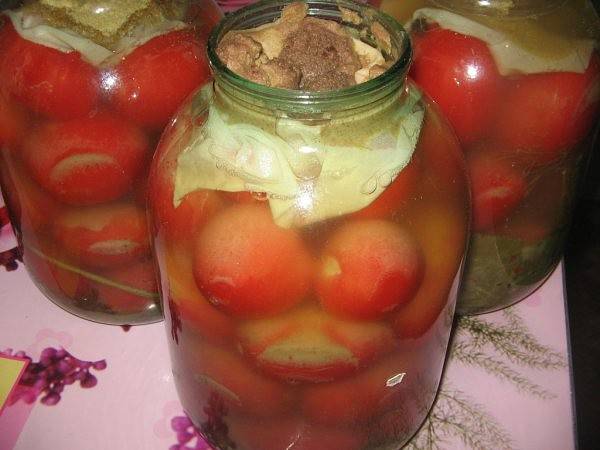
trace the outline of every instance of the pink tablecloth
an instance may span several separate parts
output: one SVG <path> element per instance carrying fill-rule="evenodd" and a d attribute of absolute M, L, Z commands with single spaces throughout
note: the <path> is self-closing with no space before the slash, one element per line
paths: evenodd
<path fill-rule="evenodd" d="M 0 232 L 0 295 L 0 351 L 6 356 L 23 356 L 23 352 L 35 362 L 41 359 L 43 350 L 64 348 L 72 356 L 71 360 L 90 361 L 82 375 L 86 389 L 77 381 L 54 394 L 41 383 L 37 390 L 26 387 L 23 378 L 0 415 L 0 450 L 61 450 L 204 449 L 208 447 L 193 434 L 175 430 L 185 421 L 172 419 L 183 415 L 173 384 L 162 323 L 128 329 L 87 322 L 70 315 L 52 304 L 34 287 L 22 265 L 13 259 L 14 253 L 1 253 L 13 247 L 14 239 L 6 226 Z M 543 287 L 520 304 L 500 312 L 461 320 L 437 403 L 424 427 L 408 446 L 416 449 L 451 449 L 458 448 L 567 450 L 574 448 L 572 396 L 564 302 L 563 271 L 561 264 Z M 5 369 L 0 378 L 9 376 Z"/>

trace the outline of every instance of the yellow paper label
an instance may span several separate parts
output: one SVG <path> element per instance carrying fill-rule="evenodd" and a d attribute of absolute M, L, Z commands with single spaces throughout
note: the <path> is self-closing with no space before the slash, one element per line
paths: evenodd
<path fill-rule="evenodd" d="M 14 386 L 18 383 L 21 373 L 26 365 L 26 361 L 10 358 L 0 357 L 0 410 L 1 410 L 9 395 Z"/>

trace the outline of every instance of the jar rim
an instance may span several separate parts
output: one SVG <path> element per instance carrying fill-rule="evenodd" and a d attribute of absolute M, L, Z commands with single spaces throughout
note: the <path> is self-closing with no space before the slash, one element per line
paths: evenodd
<path fill-rule="evenodd" d="M 461 11 L 462 12 L 486 16 L 499 16 L 504 18 L 513 17 L 524 17 L 548 13 L 564 5 L 568 0 L 522 0 L 515 2 L 511 0 L 433 0 L 433 4 L 443 7 Z"/>
<path fill-rule="evenodd" d="M 217 46 L 224 35 L 229 31 L 253 27 L 268 23 L 280 17 L 282 8 L 299 0 L 263 0 L 241 9 L 225 17 L 212 32 L 208 41 L 208 59 L 215 78 L 251 96 L 262 99 L 270 104 L 276 104 L 282 109 L 304 110 L 308 107 L 313 113 L 316 109 L 322 111 L 334 108 L 358 106 L 370 103 L 388 95 L 390 91 L 399 89 L 405 82 L 412 57 L 412 50 L 408 34 L 402 25 L 390 16 L 371 6 L 348 0 L 300 0 L 308 4 L 308 16 L 330 19 L 339 19 L 343 8 L 359 13 L 362 17 L 366 16 L 380 23 L 392 36 L 392 45 L 397 47 L 398 57 L 391 67 L 382 74 L 365 82 L 339 89 L 322 91 L 307 91 L 270 87 L 244 78 L 228 68 L 217 55 Z M 260 21 L 256 18 L 268 18 L 268 21 Z M 242 27 L 250 23 L 251 27 Z"/>

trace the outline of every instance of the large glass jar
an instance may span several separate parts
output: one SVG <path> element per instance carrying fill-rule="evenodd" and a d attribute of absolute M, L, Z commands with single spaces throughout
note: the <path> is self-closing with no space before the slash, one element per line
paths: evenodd
<path fill-rule="evenodd" d="M 462 152 L 450 127 L 418 89 L 406 80 L 411 51 L 407 35 L 396 21 L 372 8 L 351 1 L 308 1 L 310 16 L 336 20 L 352 30 L 356 40 L 382 48 L 384 56 L 398 60 L 380 76 L 348 88 L 326 91 L 299 91 L 265 87 L 234 74 L 217 56 L 216 47 L 227 32 L 272 23 L 290 1 L 261 2 L 227 16 L 209 39 L 208 55 L 215 77 L 186 104 L 163 136 L 152 165 L 149 207 L 175 382 L 185 411 L 216 448 L 257 450 L 293 448 L 312 449 L 395 449 L 408 440 L 426 416 L 436 394 L 447 347 L 470 218 L 468 185 Z M 373 29 L 390 34 L 387 44 L 376 39 Z M 268 25 L 260 31 L 269 36 Z"/>
<path fill-rule="evenodd" d="M 462 290 L 456 311 L 463 314 L 483 313 L 507 306 L 526 297 L 542 284 L 560 260 L 568 231 L 579 179 L 586 166 L 599 110 L 600 59 L 596 47 L 600 30 L 600 22 L 590 2 L 586 0 L 520 0 L 514 1 L 448 0 L 391 1 L 384 0 L 381 7 L 401 20 L 408 21 L 414 44 L 414 62 L 410 75 L 439 105 L 455 129 L 466 156 L 472 183 L 473 213 L 473 231 Z"/>
<path fill-rule="evenodd" d="M 159 136 L 180 103 L 211 76 L 205 52 L 208 35 L 222 15 L 213 0 L 186 1 L 37 0 L 21 3 L 0 15 L 0 181 L 29 274 L 43 293 L 55 303 L 74 314 L 95 321 L 114 324 L 140 324 L 161 320 L 161 315 L 145 211 L 147 172 Z"/>

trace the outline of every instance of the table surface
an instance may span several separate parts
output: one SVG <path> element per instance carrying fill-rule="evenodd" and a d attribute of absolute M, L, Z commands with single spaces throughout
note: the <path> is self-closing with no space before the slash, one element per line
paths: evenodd
<path fill-rule="evenodd" d="M 0 228 L 0 300 L 2 307 L 0 324 L 0 450 L 101 449 L 121 450 L 140 449 L 204 450 L 209 448 L 196 434 L 177 433 L 172 426 L 172 419 L 184 415 L 176 393 L 169 365 L 167 343 L 162 323 L 125 329 L 88 322 L 71 315 L 56 307 L 37 290 L 19 261 L 12 261 L 10 250 L 15 244 L 9 225 Z M 572 390 L 565 311 L 563 267 L 562 263 L 541 288 L 519 304 L 499 312 L 459 320 L 437 402 L 427 420 L 430 426 L 423 427 L 407 447 L 414 449 L 466 449 L 470 448 L 566 450 L 575 448 Z M 2 410 L 3 396 L 20 371 L 15 354 L 21 350 L 36 363 L 45 348 L 64 349 L 81 361 L 106 361 L 88 369 L 98 382 L 92 388 L 82 388 L 79 382 L 66 385 L 58 398 L 39 388 L 40 392 L 25 389 L 23 383 L 17 384 Z"/>

